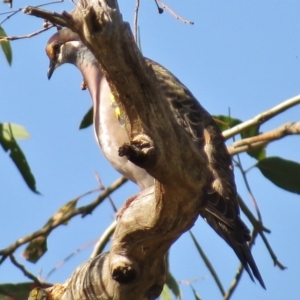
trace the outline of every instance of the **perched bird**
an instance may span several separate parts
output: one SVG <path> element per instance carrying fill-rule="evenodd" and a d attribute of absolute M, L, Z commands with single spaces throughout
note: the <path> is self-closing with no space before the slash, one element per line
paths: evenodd
<path fill-rule="evenodd" d="M 125 157 L 120 157 L 118 153 L 119 148 L 125 143 L 130 142 L 125 130 L 121 125 L 117 117 L 110 89 L 97 61 L 93 55 L 82 43 L 79 39 L 78 35 L 67 29 L 62 29 L 52 36 L 48 42 L 46 48 L 46 52 L 50 59 L 50 66 L 48 72 L 48 79 L 50 79 L 55 69 L 59 66 L 65 63 L 70 63 L 76 65 L 83 75 L 85 84 L 89 91 L 92 99 L 94 110 L 93 120 L 95 137 L 105 156 L 115 169 L 132 181 L 138 184 L 141 189 L 147 188 L 153 184 L 153 178 L 143 169 L 138 167 L 132 163 Z"/>
<path fill-rule="evenodd" d="M 204 202 L 199 213 L 218 234 L 230 245 L 240 260 L 252 280 L 254 275 L 264 289 L 266 287 L 250 251 L 248 244 L 251 238 L 249 230 L 240 217 L 240 213 L 231 158 L 228 152 L 221 132 L 212 117 L 200 104 L 193 95 L 173 74 L 157 63 L 145 58 L 147 64 L 151 66 L 154 71 L 164 99 L 167 101 L 176 120 L 199 146 L 199 151 L 205 153 L 211 177 L 205 192 Z M 114 168 L 126 177 L 138 184 L 142 190 L 154 184 L 153 178 L 144 170 L 133 164 L 125 158 L 118 155 L 119 148 L 125 143 L 129 143 L 129 139 L 124 129 L 116 116 L 114 107 L 111 102 L 111 92 L 105 77 L 97 60 L 87 47 L 83 44 L 77 34 L 68 29 L 64 28 L 53 35 L 49 40 L 46 47 L 46 52 L 50 60 L 50 66 L 48 72 L 48 78 L 50 79 L 55 69 L 65 63 L 70 63 L 76 66 L 81 71 L 92 98 L 94 109 L 94 129 L 97 140 L 104 154 Z"/>

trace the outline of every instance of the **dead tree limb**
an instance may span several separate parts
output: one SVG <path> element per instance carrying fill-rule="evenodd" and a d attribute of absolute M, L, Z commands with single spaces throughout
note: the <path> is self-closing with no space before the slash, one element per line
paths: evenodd
<path fill-rule="evenodd" d="M 205 160 L 199 149 L 176 122 L 158 87 L 152 66 L 146 63 L 135 43 L 129 25 L 122 20 L 117 1 L 113 0 L 79 0 L 76 9 L 70 14 L 64 12 L 60 14 L 47 12 L 36 8 L 29 7 L 25 9 L 25 13 L 46 19 L 56 24 L 68 27 L 77 33 L 96 57 L 105 73 L 113 94 L 125 118 L 125 125 L 130 141 L 130 145 L 124 145 L 123 151 L 136 151 L 139 158 L 132 162 L 144 168 L 156 179 L 154 186 L 140 193 L 135 200 L 127 204 L 118 221 L 110 252 L 101 255 L 87 262 L 76 270 L 70 279 L 64 285 L 57 285 L 44 291 L 49 299 L 82 299 L 133 299 L 137 300 L 156 299 L 161 293 L 166 276 L 164 258 L 167 251 L 180 235 L 192 227 L 198 216 L 202 196 L 201 191 L 206 182 L 207 172 Z"/>

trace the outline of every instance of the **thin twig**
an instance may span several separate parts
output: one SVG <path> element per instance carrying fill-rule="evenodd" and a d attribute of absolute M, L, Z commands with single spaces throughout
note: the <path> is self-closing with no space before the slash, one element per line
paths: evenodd
<path fill-rule="evenodd" d="M 156 0 L 155 2 L 159 2 L 163 9 L 167 10 L 167 11 L 177 19 L 186 24 L 194 25 L 193 24 L 195 23 L 192 21 L 188 21 L 190 20 L 185 19 L 172 10 L 170 7 L 165 4 L 160 0 Z"/>
<path fill-rule="evenodd" d="M 0 36 L 0 42 L 7 41 L 11 41 L 21 39 L 30 38 L 39 34 L 46 31 L 51 28 L 55 26 L 53 25 L 49 25 L 49 27 L 45 28 L 42 29 L 32 33 L 26 35 L 20 36 L 8 36 L 4 37 Z"/>
<path fill-rule="evenodd" d="M 256 142 L 250 145 L 238 146 L 240 147 L 236 148 L 233 146 L 229 146 L 227 147 L 228 151 L 231 156 L 235 155 L 239 153 L 251 151 L 255 150 L 259 148 L 261 148 L 267 145 L 269 143 L 267 142 Z"/>
<path fill-rule="evenodd" d="M 229 300 L 237 286 L 240 280 L 244 269 L 242 264 L 240 264 L 236 272 L 236 274 L 227 291 L 223 298 L 223 300 Z M 257 236 L 257 231 L 254 229 L 252 233 L 252 238 L 250 243 L 249 244 L 249 248 L 251 249 Z"/>
<path fill-rule="evenodd" d="M 96 172 L 95 173 L 96 178 L 99 183 L 100 187 L 100 190 L 103 190 L 101 191 L 105 190 L 105 186 L 102 183 L 100 175 Z M 113 209 L 116 214 L 118 210 L 113 200 L 110 195 L 107 198 L 109 199 L 110 203 L 111 204 Z"/>
<path fill-rule="evenodd" d="M 18 262 L 17 261 L 13 255 L 14 254 L 10 254 L 9 257 L 11 261 L 16 267 L 22 271 L 24 275 L 33 281 L 34 281 L 35 284 L 39 286 L 42 286 L 42 284 L 40 280 L 38 278 L 28 271 L 27 271 L 25 267 Z"/>
<path fill-rule="evenodd" d="M 19 9 L 12 12 L 5 12 L 0 14 L 1 15 L 10 13 L 10 15 L 5 18 L 1 23 L 0 21 L 0 26 L 6 21 L 19 12 L 22 11 L 22 8 L 19 8 Z"/>
<path fill-rule="evenodd" d="M 41 7 L 50 5 L 64 2 L 64 0 L 58 0 L 56 1 L 50 2 L 38 5 L 35 7 Z"/>
<path fill-rule="evenodd" d="M 157 0 L 154 0 L 158 10 L 159 15 L 160 13 L 161 15 L 164 11 L 159 5 L 157 2 Z"/>
<path fill-rule="evenodd" d="M 93 258 L 102 253 L 104 249 L 110 238 L 114 232 L 117 224 L 117 221 L 113 221 L 110 225 L 103 233 L 96 244 L 90 257 L 91 258 Z"/>
<path fill-rule="evenodd" d="M 61 267 L 75 255 L 79 253 L 83 250 L 87 248 L 96 243 L 97 239 L 95 239 L 85 244 L 79 248 L 74 251 L 60 262 L 59 263 L 55 265 L 55 267 L 51 269 L 45 277 L 44 280 L 44 282 L 47 282 L 49 277 L 58 269 Z"/>
<path fill-rule="evenodd" d="M 262 219 L 260 211 L 256 200 L 253 194 L 251 189 L 247 178 L 246 173 L 243 168 L 241 160 L 239 155 L 237 155 L 238 162 L 236 164 L 239 169 L 240 170 L 245 184 L 251 200 L 252 200 L 253 205 L 257 213 L 258 218 L 260 223 L 262 224 Z M 236 142 L 235 137 L 234 135 L 233 137 L 233 141 Z M 230 112 L 229 110 L 229 114 L 230 116 Z M 261 228 L 257 228 L 258 230 Z"/>
<path fill-rule="evenodd" d="M 1 25 L 13 16 L 24 9 L 25 8 L 20 8 L 14 11 L 11 11 L 0 13 L 0 15 L 9 14 L 11 14 L 5 18 L 1 23 L 0 21 L 0 25 Z M 59 0 L 51 2 L 38 5 L 35 7 L 41 7 L 54 4 L 61 3 L 65 1 L 63 0 Z"/>
<path fill-rule="evenodd" d="M 263 142 L 268 142 L 281 139 L 282 138 L 286 136 L 296 134 L 300 134 L 300 123 L 299 121 L 297 122 L 288 122 L 282 125 L 277 128 L 264 133 L 259 135 L 240 140 L 240 141 L 235 142 L 232 146 L 236 148 L 241 146 L 248 145 L 248 146 L 252 144 L 252 143 Z"/>
<path fill-rule="evenodd" d="M 240 207 L 243 212 L 247 217 L 251 223 L 254 228 L 254 231 L 259 233 L 273 261 L 275 266 L 278 266 L 282 271 L 286 268 L 283 264 L 278 261 L 277 257 L 274 252 L 267 239 L 264 233 L 264 232 L 269 233 L 271 233 L 271 230 L 262 225 L 262 223 L 257 220 L 248 208 L 244 202 L 238 194 L 238 199 Z"/>
<path fill-rule="evenodd" d="M 138 17 L 140 2 L 140 0 L 136 0 L 136 4 L 134 12 L 134 38 L 136 43 L 138 43 Z"/>
<path fill-rule="evenodd" d="M 262 230 L 258 231 L 257 231 L 255 227 L 252 233 L 252 238 L 250 244 L 249 242 L 249 246 L 250 250 L 253 245 L 258 234 L 260 235 L 266 246 L 273 260 L 275 266 L 278 266 L 283 271 L 286 267 L 281 264 L 278 260 L 267 239 L 264 234 Z M 236 274 L 227 291 L 224 297 L 223 296 L 223 300 L 229 300 L 238 284 L 242 274 L 244 268 L 243 267 L 241 263 L 237 270 Z"/>
<path fill-rule="evenodd" d="M 238 284 L 242 275 L 244 269 L 242 264 L 240 264 L 236 272 L 235 276 L 230 285 L 226 293 L 223 298 L 223 300 L 229 300 L 234 291 Z"/>
<path fill-rule="evenodd" d="M 18 248 L 22 245 L 32 240 L 37 237 L 42 236 L 48 235 L 52 230 L 68 221 L 72 218 L 76 216 L 81 214 L 83 217 L 88 214 L 92 212 L 98 205 L 102 203 L 104 199 L 118 188 L 128 181 L 128 179 L 122 177 L 117 180 L 92 202 L 86 206 L 82 206 L 76 209 L 75 209 L 49 224 L 49 225 L 45 226 L 37 231 L 17 240 L 7 248 L 0 250 L 0 255 L 2 255 L 0 262 L 0 264 L 5 260 L 8 255 L 12 253 Z"/>
<path fill-rule="evenodd" d="M 237 155 L 238 162 L 236 164 L 242 175 L 242 177 L 244 181 L 246 188 L 249 194 L 251 200 L 253 204 L 254 208 L 257 213 L 258 219 L 261 224 L 262 224 L 262 217 L 256 200 L 250 187 L 246 173 L 244 169 L 243 168 L 241 160 L 239 155 Z"/>
<path fill-rule="evenodd" d="M 260 232 L 265 231 L 263 232 L 271 233 L 271 230 L 267 228 L 260 222 L 255 217 L 242 199 L 238 194 L 238 199 L 239 205 L 242 211 L 251 223 L 253 227 L 256 231 Z"/>
<path fill-rule="evenodd" d="M 276 265 L 282 270 L 286 269 L 286 267 L 284 266 L 278 261 L 276 256 L 268 242 L 263 232 L 262 231 L 258 232 L 257 232 L 255 228 L 252 233 L 252 239 L 250 243 L 249 244 L 250 250 L 258 234 L 261 236 L 274 262 L 274 265 Z M 237 270 L 236 274 L 232 282 L 223 299 L 224 300 L 229 300 L 238 284 L 239 280 L 240 280 L 243 270 L 243 268 L 242 263 Z"/>
<path fill-rule="evenodd" d="M 278 266 L 281 270 L 284 270 L 288 267 L 286 267 L 281 263 L 278 261 L 277 257 L 274 252 L 267 239 L 263 232 L 261 232 L 259 233 L 265 245 L 268 250 L 270 255 L 273 260 L 274 266 Z"/>
<path fill-rule="evenodd" d="M 22 8 L 20 8 L 18 9 L 13 11 L 1 12 L 0 15 L 2 15 L 11 14 L 22 10 Z M 0 24 L 2 24 L 1 22 Z"/>
<path fill-rule="evenodd" d="M 63 26 L 61 27 L 75 28 L 75 24 L 73 19 L 71 15 L 65 11 L 64 10 L 61 14 L 54 12 L 49 12 L 49 11 L 34 7 L 30 6 L 28 6 L 23 9 L 24 14 L 31 15 L 41 18 L 42 18 L 47 20 L 53 24 Z"/>
<path fill-rule="evenodd" d="M 260 211 L 256 200 L 251 190 L 246 174 L 243 168 L 241 160 L 239 155 L 237 155 L 237 157 L 238 161 L 237 166 L 240 170 L 245 184 L 253 204 L 258 216 L 260 223 L 262 223 L 262 219 Z M 233 140 L 235 143 L 235 136 L 233 136 Z"/>
<path fill-rule="evenodd" d="M 270 109 L 264 112 L 259 114 L 253 118 L 238 125 L 233 127 L 233 128 L 223 131 L 223 136 L 227 139 L 228 139 L 233 136 L 254 125 L 259 125 L 265 122 L 279 114 L 292 107 L 300 103 L 300 95 L 298 95 L 294 97 L 289 99 Z"/>
<path fill-rule="evenodd" d="M 266 146 L 269 142 L 281 139 L 289 135 L 300 134 L 300 121 L 296 122 L 288 122 L 274 129 L 259 135 L 244 139 L 235 142 L 230 146 L 228 148 L 229 154 L 234 155 L 243 152 L 254 150 L 261 147 Z"/>

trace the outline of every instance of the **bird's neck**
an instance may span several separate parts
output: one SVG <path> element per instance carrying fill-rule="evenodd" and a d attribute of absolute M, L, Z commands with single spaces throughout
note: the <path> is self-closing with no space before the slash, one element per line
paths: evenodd
<path fill-rule="evenodd" d="M 102 71 L 101 72 L 100 66 L 98 66 L 94 64 L 85 63 L 84 65 L 78 66 L 83 76 L 85 85 L 86 85 L 90 93 L 93 100 L 93 102 L 100 97 L 101 87 L 106 81 Z"/>
<path fill-rule="evenodd" d="M 105 80 L 103 73 L 100 66 L 98 62 L 91 52 L 89 51 L 80 51 L 80 49 L 77 53 L 75 62 L 74 63 L 79 69 L 81 72 L 83 76 L 85 83 L 89 90 L 92 98 L 93 98 L 93 101 L 98 95 L 95 94 L 99 93 L 99 90 L 102 81 Z"/>
<path fill-rule="evenodd" d="M 94 122 L 94 128 L 96 137 L 99 143 L 102 147 L 100 138 L 107 130 L 108 123 L 111 126 L 119 126 L 118 121 L 116 118 L 114 109 L 112 108 L 112 104 L 110 98 L 110 89 L 106 79 L 98 63 L 95 58 L 91 59 L 90 57 L 82 57 L 82 59 L 77 59 L 76 64 L 82 74 L 84 78 L 85 83 L 90 93 L 92 99 L 94 110 L 93 118 Z"/>

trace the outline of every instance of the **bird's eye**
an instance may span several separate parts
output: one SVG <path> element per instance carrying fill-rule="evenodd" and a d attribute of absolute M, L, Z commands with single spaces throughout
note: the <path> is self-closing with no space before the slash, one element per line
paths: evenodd
<path fill-rule="evenodd" d="M 60 45 L 60 43 L 54 43 L 52 47 L 53 49 L 53 53 L 56 57 L 60 52 L 61 43 Z"/>

